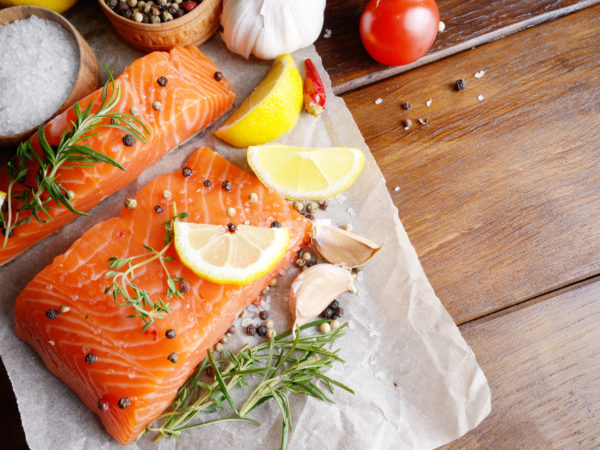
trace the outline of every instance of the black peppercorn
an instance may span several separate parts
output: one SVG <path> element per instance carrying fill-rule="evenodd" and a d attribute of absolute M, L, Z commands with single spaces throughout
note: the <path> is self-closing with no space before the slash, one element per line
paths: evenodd
<path fill-rule="evenodd" d="M 334 311 L 330 308 L 328 306 L 320 315 L 321 317 L 327 319 L 332 319 L 336 316 L 335 315 Z"/>
<path fill-rule="evenodd" d="M 185 281 L 181 281 L 179 284 L 179 289 L 182 293 L 186 293 L 190 291 L 190 287 L 189 283 Z"/>
<path fill-rule="evenodd" d="M 92 353 L 88 353 L 85 357 L 85 362 L 90 365 L 96 362 L 97 361 L 97 357 L 96 355 Z"/>
<path fill-rule="evenodd" d="M 106 0 L 106 3 L 109 8 L 113 9 L 117 6 L 118 0 Z"/>
<path fill-rule="evenodd" d="M 401 103 L 400 107 L 404 110 L 410 110 L 411 108 L 411 104 L 408 102 L 405 102 Z"/>
<path fill-rule="evenodd" d="M 174 352 L 173 352 L 169 354 L 167 358 L 170 362 L 174 364 L 176 363 L 178 359 L 178 355 Z"/>
<path fill-rule="evenodd" d="M 135 139 L 132 135 L 128 134 L 127 134 L 122 137 L 122 141 L 125 146 L 133 146 L 135 143 Z"/>
<path fill-rule="evenodd" d="M 58 311 L 52 307 L 45 312 L 46 317 L 51 320 L 55 319 L 58 315 Z"/>
<path fill-rule="evenodd" d="M 327 200 L 323 200 L 319 201 L 319 208 L 323 210 L 326 210 L 328 206 L 328 204 Z"/>
<path fill-rule="evenodd" d="M 252 325 L 248 325 L 246 329 L 246 333 L 250 336 L 254 336 L 256 333 L 256 327 Z"/>
<path fill-rule="evenodd" d="M 341 307 L 336 310 L 334 310 L 334 317 L 340 317 L 342 316 L 344 312 L 343 307 L 342 309 Z"/>
<path fill-rule="evenodd" d="M 262 320 L 264 320 L 268 319 L 269 315 L 268 311 L 264 311 L 264 310 L 259 313 L 259 318 Z"/>
<path fill-rule="evenodd" d="M 97 405 L 99 410 L 104 411 L 108 411 L 109 407 L 109 403 L 106 401 L 102 399 L 99 399 Z"/>
<path fill-rule="evenodd" d="M 311 267 L 317 264 L 317 262 L 318 261 L 310 259 L 312 260 L 310 260 L 305 263 L 305 267 Z"/>
<path fill-rule="evenodd" d="M 310 220 L 314 220 L 315 218 L 315 216 L 313 214 L 309 213 L 302 213 L 304 216 Z"/>
<path fill-rule="evenodd" d="M 228 223 L 227 226 L 228 231 L 232 233 L 234 233 L 235 232 L 237 228 L 235 224 L 231 223 Z"/>
<path fill-rule="evenodd" d="M 271 228 L 279 228 L 281 227 L 281 223 L 278 221 L 273 221 L 271 224 Z"/>
<path fill-rule="evenodd" d="M 162 76 L 157 79 L 157 83 L 162 87 L 165 87 L 168 83 L 168 79 L 166 77 Z"/>
<path fill-rule="evenodd" d="M 175 330 L 171 329 L 168 329 L 165 333 L 166 338 L 171 339 L 175 338 L 176 337 L 176 333 Z"/>
<path fill-rule="evenodd" d="M 232 185 L 230 181 L 229 180 L 225 180 L 222 184 L 222 189 L 228 192 L 230 192 L 232 189 Z"/>
<path fill-rule="evenodd" d="M 335 310 L 339 309 L 339 302 L 337 300 L 333 300 L 329 305 L 329 308 L 333 309 L 331 310 Z"/>
<path fill-rule="evenodd" d="M 184 177 L 188 177 L 192 175 L 193 174 L 193 170 L 189 167 L 184 167 L 182 170 L 182 174 Z"/>
<path fill-rule="evenodd" d="M 159 213 L 160 214 L 164 212 L 164 210 L 160 205 L 156 205 L 154 208 L 155 212 Z"/>
<path fill-rule="evenodd" d="M 9 237 L 9 238 L 13 236 L 14 234 L 14 230 L 12 229 L 10 229 L 9 234 L 8 233 Z M 1 230 L 3 236 L 7 235 L 6 234 L 6 232 L 5 228 L 2 227 Z"/>
<path fill-rule="evenodd" d="M 221 81 L 223 78 L 222 72 L 218 71 L 216 72 L 215 72 L 213 76 L 216 81 Z"/>
<path fill-rule="evenodd" d="M 131 406 L 131 400 L 127 397 L 121 397 L 118 402 L 118 407 L 121 409 L 125 409 Z"/>
<path fill-rule="evenodd" d="M 266 326 L 262 325 L 258 327 L 257 330 L 258 335 L 263 336 L 265 336 L 268 330 Z"/>
<path fill-rule="evenodd" d="M 173 13 L 174 18 L 178 18 L 183 16 L 185 14 L 185 10 L 183 8 L 179 8 L 175 13 L 174 15 Z"/>
<path fill-rule="evenodd" d="M 466 87 L 466 82 L 462 79 L 460 79 L 455 82 L 455 90 L 457 91 L 461 91 L 465 89 Z"/>
<path fill-rule="evenodd" d="M 204 179 L 203 185 L 208 188 L 210 188 L 212 186 L 212 182 L 210 180 L 206 179 L 205 181 Z"/>

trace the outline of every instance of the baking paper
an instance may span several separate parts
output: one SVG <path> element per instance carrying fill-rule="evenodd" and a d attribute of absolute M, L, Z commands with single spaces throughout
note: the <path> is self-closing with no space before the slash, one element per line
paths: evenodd
<path fill-rule="evenodd" d="M 277 141 L 300 146 L 349 146 L 362 148 L 366 156 L 365 167 L 353 186 L 332 200 L 327 211 L 319 211 L 316 218 L 327 218 L 337 225 L 352 223 L 355 232 L 384 243 L 383 248 L 356 279 L 358 294 L 346 294 L 340 298 L 349 325 L 347 334 L 337 341 L 346 364 L 335 364 L 329 374 L 356 390 L 355 396 L 341 390 L 335 392 L 335 405 L 295 395 L 291 400 L 293 428 L 289 436 L 288 448 L 355 449 L 432 448 L 456 439 L 478 424 L 490 412 L 490 391 L 485 377 L 455 324 L 430 286 L 391 200 L 382 175 L 342 99 L 333 96 L 330 84 L 314 46 L 292 54 L 303 74 L 303 58 L 310 57 L 323 76 L 328 96 L 325 111 L 318 119 L 302 112 L 298 125 Z M 244 150 L 231 148 L 211 135 L 217 123 L 204 134 L 188 140 L 146 171 L 134 182 L 93 209 L 90 216 L 79 218 L 1 268 L 1 310 L 0 353 L 14 388 L 28 444 L 33 449 L 116 449 L 122 447 L 106 433 L 96 415 L 83 406 L 78 397 L 48 371 L 33 350 L 15 336 L 13 308 L 16 296 L 34 276 L 93 224 L 118 214 L 125 198 L 132 196 L 146 183 L 159 175 L 178 169 L 190 153 L 204 143 L 247 170 Z M 185 433 L 178 440 L 166 439 L 154 444 L 147 434 L 127 449 L 219 449 L 223 448 L 270 449 L 279 447 L 281 428 L 280 414 L 274 405 L 264 404 L 250 415 L 263 424 L 259 427 L 250 424 L 232 423 L 213 425 Z M 66 14 L 90 44 L 102 65 L 106 64 L 117 75 L 141 53 L 121 42 L 96 4 L 89 2 Z M 236 107 L 267 73 L 270 63 L 252 58 L 247 60 L 228 52 L 218 36 L 199 46 L 220 68 L 237 92 Z M 287 290 L 296 269 L 291 269 L 287 277 L 265 299 L 261 309 L 269 308 L 279 333 L 288 329 Z M 251 306 L 246 317 L 235 322 L 239 329 L 247 323 L 257 323 L 258 307 Z M 234 339 L 229 345 L 233 349 L 240 343 Z"/>

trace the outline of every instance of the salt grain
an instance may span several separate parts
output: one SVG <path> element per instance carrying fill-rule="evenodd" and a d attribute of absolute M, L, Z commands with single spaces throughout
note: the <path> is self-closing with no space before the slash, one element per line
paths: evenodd
<path fill-rule="evenodd" d="M 383 98 L 378 98 L 373 102 L 377 105 L 381 104 L 383 100 L 381 99 Z"/>
<path fill-rule="evenodd" d="M 485 75 L 485 71 L 481 70 L 481 71 L 475 73 L 474 76 L 474 77 L 480 79 L 478 78 L 482 78 Z"/>
<path fill-rule="evenodd" d="M 326 38 L 330 38 L 332 34 L 332 30 L 330 29 L 325 29 L 325 31 L 323 37 Z"/>
<path fill-rule="evenodd" d="M 65 101 L 74 84 L 79 66 L 78 48 L 75 39 L 57 23 L 33 16 L 27 19 L 19 20 L 0 27 L 0 102 L 0 135 L 5 135 L 23 132 L 39 124 L 52 116 Z"/>
<path fill-rule="evenodd" d="M 479 102 L 480 101 L 483 101 L 484 100 L 484 96 L 480 94 L 478 97 Z"/>
<path fill-rule="evenodd" d="M 428 107 L 431 106 L 432 102 L 432 99 L 430 99 L 426 102 L 426 106 Z"/>
<path fill-rule="evenodd" d="M 395 192 L 399 192 L 400 191 L 400 187 L 398 186 L 397 185 L 394 189 Z"/>

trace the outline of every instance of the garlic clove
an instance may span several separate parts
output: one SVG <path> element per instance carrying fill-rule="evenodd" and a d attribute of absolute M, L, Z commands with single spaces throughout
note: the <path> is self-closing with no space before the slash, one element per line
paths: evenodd
<path fill-rule="evenodd" d="M 348 269 L 330 264 L 317 264 L 307 269 L 299 274 L 292 283 L 289 296 L 289 307 L 293 322 L 292 330 L 308 322 L 319 315 L 335 298 L 347 291 L 356 292 L 351 273 Z"/>
<path fill-rule="evenodd" d="M 350 232 L 331 225 L 323 221 L 317 221 L 313 223 L 312 232 L 312 237 L 314 242 L 314 246 L 324 259 L 333 264 L 338 264 L 350 268 L 356 267 L 362 265 L 368 261 L 381 249 L 383 244 L 379 245 L 368 239 Z"/>

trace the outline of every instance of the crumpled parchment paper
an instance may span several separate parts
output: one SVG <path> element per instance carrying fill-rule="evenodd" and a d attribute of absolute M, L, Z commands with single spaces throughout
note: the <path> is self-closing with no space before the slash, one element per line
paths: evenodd
<path fill-rule="evenodd" d="M 349 326 L 348 333 L 338 341 L 346 363 L 335 366 L 329 373 L 357 391 L 355 396 L 340 390 L 335 393 L 336 405 L 296 396 L 291 401 L 293 427 L 287 448 L 362 449 L 432 448 L 454 440 L 478 424 L 490 412 L 490 390 L 471 350 L 430 286 L 389 195 L 383 177 L 342 99 L 333 96 L 330 84 L 314 46 L 292 54 L 303 74 L 303 58 L 310 57 L 319 69 L 327 86 L 328 97 L 326 111 L 318 119 L 303 113 L 296 127 L 277 141 L 300 146 L 352 146 L 361 148 L 366 156 L 365 167 L 353 186 L 332 200 L 328 211 L 319 211 L 316 218 L 327 218 L 337 225 L 351 223 L 356 231 L 385 246 L 357 277 L 358 294 L 346 294 L 340 298 Z M 204 143 L 246 169 L 245 150 L 231 148 L 211 135 L 218 123 L 202 135 L 190 139 L 143 173 L 137 180 L 93 209 L 90 217 L 79 218 L 0 269 L 0 278 L 3 288 L 0 294 L 0 354 L 13 384 L 28 444 L 33 449 L 116 449 L 122 447 L 106 433 L 94 414 L 85 408 L 74 393 L 48 371 L 32 349 L 14 335 L 13 300 L 30 279 L 92 225 L 117 214 L 125 198 L 134 194 L 146 183 L 159 175 L 178 169 L 190 153 Z M 260 427 L 239 423 L 214 425 L 185 433 L 178 440 L 168 439 L 155 443 L 146 435 L 127 449 L 279 448 L 281 421 L 277 407 L 266 404 L 253 412 L 252 417 L 263 423 Z M 101 65 L 105 64 L 117 75 L 132 61 L 143 54 L 121 42 L 94 2 L 87 2 L 70 11 L 67 16 L 92 46 Z M 238 94 L 235 106 L 239 105 L 266 73 L 271 63 L 254 59 L 248 61 L 229 52 L 217 36 L 199 47 L 219 66 Z M 290 326 L 287 308 L 287 286 L 284 281 L 266 298 L 263 306 L 269 309 L 280 333 Z M 258 308 L 251 306 L 245 322 L 257 318 Z M 295 273 L 291 269 L 287 282 Z"/>

